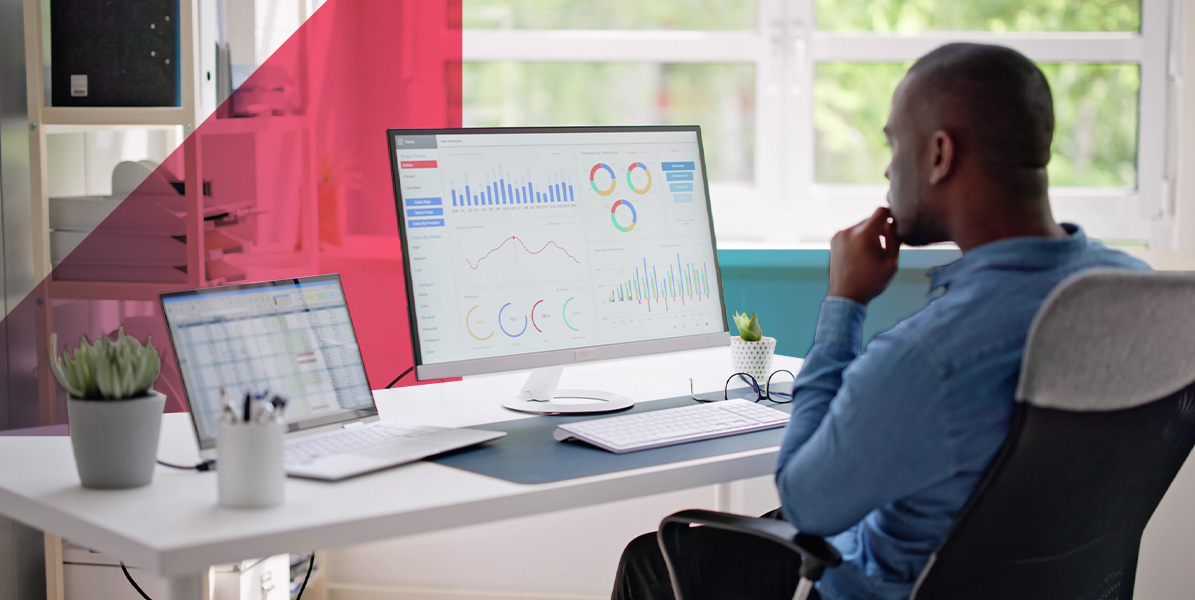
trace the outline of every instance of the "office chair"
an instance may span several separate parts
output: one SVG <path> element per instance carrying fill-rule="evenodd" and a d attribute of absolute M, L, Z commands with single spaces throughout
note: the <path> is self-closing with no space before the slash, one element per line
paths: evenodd
<path fill-rule="evenodd" d="M 1195 277 L 1103 270 L 1081 273 L 1062 282 L 1046 299 L 1029 332 L 1010 432 L 946 538 L 921 573 L 910 596 L 914 600 L 1009 600 L 1131 600 L 1140 541 L 1144 527 L 1195 443 Z M 666 517 L 658 535 L 678 600 L 699 600 L 704 597 L 686 576 L 685 538 L 691 524 L 717 527 L 771 540 L 801 556 L 800 580 L 794 600 L 804 600 L 824 570 L 841 564 L 838 552 L 819 538 L 800 534 L 786 521 L 743 517 L 690 509 Z"/>

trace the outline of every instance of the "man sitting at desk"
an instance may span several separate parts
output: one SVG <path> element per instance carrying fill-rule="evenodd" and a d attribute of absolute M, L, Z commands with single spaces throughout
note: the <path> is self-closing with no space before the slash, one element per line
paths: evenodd
<path fill-rule="evenodd" d="M 784 517 L 805 533 L 824 536 L 843 553 L 844 565 L 827 571 L 816 590 L 824 600 L 905 599 L 932 552 L 938 547 L 1008 433 L 1022 356 L 1030 324 L 1048 293 L 1068 275 L 1092 267 L 1148 268 L 1143 263 L 1087 238 L 1078 226 L 1054 222 L 1047 195 L 1047 168 L 1054 125 L 1051 93 L 1043 73 L 1023 55 L 1004 47 L 951 43 L 917 60 L 895 90 L 886 132 L 891 148 L 889 204 L 862 222 L 835 235 L 831 244 L 829 293 L 822 306 L 814 340 L 795 385 L 794 411 L 780 451 L 776 477 Z M 790 599 L 798 581 L 797 569 L 778 566 L 775 545 L 705 527 L 693 537 L 702 586 L 719 598 Z M 960 260 L 931 272 L 931 300 L 923 310 L 872 340 L 861 355 L 861 328 L 867 303 L 883 291 L 895 273 L 900 244 L 919 246 L 953 240 L 964 253 Z M 617 599 L 673 598 L 669 579 L 653 533 L 634 540 L 623 554 L 613 596 Z"/>

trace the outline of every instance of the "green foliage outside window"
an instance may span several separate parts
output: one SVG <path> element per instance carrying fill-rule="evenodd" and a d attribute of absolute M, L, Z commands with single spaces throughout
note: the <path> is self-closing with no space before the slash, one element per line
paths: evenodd
<path fill-rule="evenodd" d="M 744 0 L 661 0 L 650 2 L 630 0 L 463 0 L 463 24 L 464 28 L 517 29 L 670 30 L 711 30 L 754 29 L 756 22 L 755 2 Z"/>
<path fill-rule="evenodd" d="M 1141 0 L 816 0 L 818 29 L 838 31 L 861 31 L 904 34 L 935 30 L 1014 32 L 1044 31 L 1051 32 L 1074 31 L 1103 32 L 1140 30 Z"/>
<path fill-rule="evenodd" d="M 1139 31 L 1141 10 L 1139 0 L 816 0 L 817 26 L 821 30 L 911 33 L 934 30 L 1013 32 L 1018 31 Z M 703 30 L 754 29 L 756 25 L 756 2 L 744 0 L 662 0 L 654 2 L 626 0 L 463 0 L 463 15 L 465 28 L 554 29 L 619 29 L 632 30 L 655 29 Z"/>
<path fill-rule="evenodd" d="M 702 124 L 711 180 L 744 181 L 752 179 L 755 147 L 755 68 L 753 64 L 715 64 L 499 62 L 468 62 L 464 68 L 464 116 L 466 125 Z M 1042 64 L 1055 98 L 1056 128 L 1050 174 L 1052 185 L 1135 188 L 1139 77 L 1137 65 Z M 909 34 L 939 30 L 1014 32 L 1134 32 L 1140 30 L 1141 0 L 812 0 L 815 5 L 819 30 Z M 816 66 L 813 99 L 815 180 L 822 183 L 882 183 L 888 152 L 881 130 L 889 112 L 891 94 L 909 65 L 892 63 L 821 63 Z M 465 28 L 747 30 L 756 28 L 756 2 L 737 0 L 603 0 L 463 0 Z"/>
<path fill-rule="evenodd" d="M 1140 71 L 1136 65 L 1064 64 L 1040 64 L 1050 84 L 1055 102 L 1055 133 L 1049 173 L 1051 185 L 1136 188 L 1137 111 Z M 908 68 L 908 64 L 886 63 L 824 63 L 818 65 L 814 87 L 815 105 L 815 179 L 824 183 L 884 183 L 883 173 L 889 159 L 882 128 L 888 117 L 892 92 Z"/>
<path fill-rule="evenodd" d="M 463 70 L 463 117 L 465 126 L 638 125 L 662 124 L 702 126 L 702 136 L 710 178 L 717 181 L 748 181 L 752 179 L 755 147 L 755 66 L 746 64 L 578 63 L 526 62 L 467 62 Z"/>

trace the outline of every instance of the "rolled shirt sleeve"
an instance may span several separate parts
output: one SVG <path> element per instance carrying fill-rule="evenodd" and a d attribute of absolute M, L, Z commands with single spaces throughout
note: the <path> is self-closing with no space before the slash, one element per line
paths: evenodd
<path fill-rule="evenodd" d="M 862 520 L 869 512 L 947 478 L 954 472 L 948 427 L 937 399 L 944 376 L 943 369 L 912 335 L 899 326 L 872 339 L 863 355 L 858 354 L 865 308 L 852 300 L 830 297 L 823 303 L 814 344 L 794 385 L 794 412 L 781 447 L 776 477 L 784 517 L 805 533 L 824 536 L 838 534 Z"/>

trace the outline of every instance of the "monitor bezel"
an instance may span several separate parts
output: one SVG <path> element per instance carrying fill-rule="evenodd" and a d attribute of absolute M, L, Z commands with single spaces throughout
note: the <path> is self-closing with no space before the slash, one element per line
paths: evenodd
<path fill-rule="evenodd" d="M 183 397 L 187 404 L 188 411 L 192 411 L 192 403 L 187 387 L 174 338 L 174 333 L 166 313 L 166 301 L 177 296 L 199 297 L 204 295 L 255 288 L 276 287 L 282 285 L 299 285 L 324 281 L 334 281 L 338 285 L 345 300 L 345 308 L 352 325 L 352 314 L 348 307 L 348 296 L 344 292 L 343 284 L 338 273 L 320 275 L 225 285 L 201 288 L 165 291 L 158 294 L 163 317 L 179 374 Z M 359 420 L 378 416 L 377 407 L 370 389 L 371 409 L 344 409 L 332 414 L 296 421 L 287 420 L 287 432 L 302 431 L 325 426 L 353 422 Z M 200 450 L 210 450 L 216 448 L 216 431 L 206 438 L 199 430 L 198 421 L 192 414 L 192 427 L 195 432 Z M 357 349 L 363 373 L 368 383 L 368 373 L 365 371 L 358 338 Z M 357 338 L 354 324 L 353 329 L 354 338 Z"/>
<path fill-rule="evenodd" d="M 417 381 L 542 368 L 594 361 L 730 345 L 730 339 L 711 204 L 708 176 L 700 125 L 658 125 L 653 126 L 573 126 L 527 127 L 431 128 L 426 129 L 412 128 L 387 129 L 387 136 L 408 308 L 408 320 L 414 371 Z M 406 228 L 406 220 L 399 174 L 396 139 L 405 135 L 563 134 L 570 133 L 650 133 L 691 132 L 695 134 L 698 146 L 710 239 L 714 253 L 715 277 L 721 309 L 722 331 L 718 332 L 536 352 L 426 364 L 422 362 Z"/>

